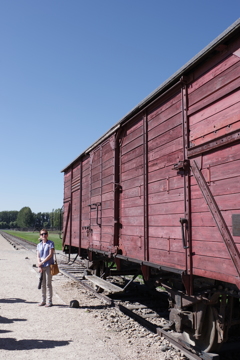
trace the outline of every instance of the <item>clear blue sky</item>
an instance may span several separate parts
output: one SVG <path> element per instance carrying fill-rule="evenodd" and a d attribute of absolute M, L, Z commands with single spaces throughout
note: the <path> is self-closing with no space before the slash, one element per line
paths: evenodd
<path fill-rule="evenodd" d="M 44 212 L 61 207 L 63 200 L 63 175 L 60 171 L 66 166 L 168 78 L 239 18 L 240 8 L 239 0 L 104 0 L 0 0 L 0 42 L 1 46 L 0 67 L 0 117 L 1 127 L 0 150 L 1 162 L 0 185 L 0 210 L 19 210 L 25 206 L 29 206 L 33 212 Z"/>

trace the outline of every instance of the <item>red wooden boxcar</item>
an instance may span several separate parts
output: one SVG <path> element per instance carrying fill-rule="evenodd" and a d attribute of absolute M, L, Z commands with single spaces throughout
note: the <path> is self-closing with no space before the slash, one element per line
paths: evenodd
<path fill-rule="evenodd" d="M 228 338 L 229 329 L 240 322 L 239 300 L 240 278 L 240 109 L 240 19 L 229 28 L 149 96 L 145 99 L 95 143 L 64 169 L 64 222 L 63 245 L 66 252 L 75 252 L 89 260 L 92 268 L 99 271 L 102 261 L 114 260 L 120 270 L 123 266 L 125 271 L 134 264 L 141 269 L 146 282 L 164 285 L 171 298 L 170 320 L 174 321 L 177 331 L 185 331 L 196 344 L 206 351 L 213 350 Z"/>

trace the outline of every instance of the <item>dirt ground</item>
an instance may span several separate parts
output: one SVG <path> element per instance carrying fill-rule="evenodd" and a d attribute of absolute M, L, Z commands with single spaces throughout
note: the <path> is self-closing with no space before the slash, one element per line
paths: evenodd
<path fill-rule="evenodd" d="M 0 305 L 0 359 L 16 359 L 32 360 L 42 358 L 48 358 L 52 360 L 69 359 L 76 359 L 93 360 L 98 359 L 127 360 L 158 360 L 169 359 L 176 360 L 183 359 L 180 353 L 172 350 L 164 339 L 159 339 L 155 334 L 151 334 L 133 321 L 115 309 L 107 307 L 81 287 L 61 274 L 54 276 L 53 281 L 53 308 L 38 307 L 38 304 L 41 300 L 41 290 L 37 290 L 38 280 L 38 274 L 34 265 L 36 261 L 36 252 L 13 248 L 0 234 L 0 244 L 1 248 L 0 259 L 1 288 Z M 79 309 L 69 308 L 70 301 L 76 299 L 80 304 Z"/>

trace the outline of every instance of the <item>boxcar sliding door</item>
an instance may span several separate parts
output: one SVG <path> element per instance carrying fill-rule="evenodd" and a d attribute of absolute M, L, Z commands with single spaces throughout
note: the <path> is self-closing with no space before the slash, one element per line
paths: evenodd
<path fill-rule="evenodd" d="M 89 209 L 89 218 L 90 232 L 89 236 L 90 240 L 90 248 L 106 251 L 112 250 L 114 238 L 114 168 L 115 146 L 115 137 L 113 136 L 102 143 L 90 153 L 90 172 L 89 176 L 90 182 L 89 186 L 90 194 L 88 207 Z"/>
<path fill-rule="evenodd" d="M 143 116 L 139 116 L 139 117 L 126 126 L 120 140 L 120 183 L 121 187 L 120 200 L 120 217 L 119 244 L 123 256 L 127 256 L 131 258 L 142 260 L 144 259 L 144 186 L 144 159 Z"/>
<path fill-rule="evenodd" d="M 148 110 L 148 170 L 149 226 L 149 262 L 172 268 L 184 270 L 188 271 L 186 262 L 187 256 L 187 251 L 183 246 L 180 219 L 186 217 L 186 193 L 184 189 L 184 183 L 188 180 L 188 175 L 183 171 L 174 169 L 174 165 L 184 160 L 183 141 L 183 131 L 182 94 L 180 89 L 170 96 L 163 98 L 154 106 Z"/>
<path fill-rule="evenodd" d="M 63 245 L 73 246 L 77 248 L 80 247 L 80 225 L 81 203 L 81 162 L 79 161 L 66 171 L 64 175 L 64 206 L 63 227 L 64 231 L 63 238 Z"/>
<path fill-rule="evenodd" d="M 71 189 L 72 175 L 72 171 L 70 167 L 64 174 L 64 204 L 63 223 L 63 246 L 65 245 L 69 245 L 70 243 L 70 235 L 71 218 L 70 220 L 71 212 Z"/>
<path fill-rule="evenodd" d="M 78 247 L 79 247 L 80 231 L 80 205 L 81 207 L 80 200 L 80 194 L 81 172 L 81 163 L 77 162 L 79 163 L 73 165 L 72 173 L 71 190 L 71 246 Z"/>
<path fill-rule="evenodd" d="M 120 222 L 122 227 L 120 231 L 120 248 L 125 256 L 145 261 L 150 263 L 178 269 L 184 271 L 187 267 L 186 263 L 187 253 L 183 247 L 181 227 L 179 220 L 185 216 L 185 207 L 186 200 L 184 188 L 184 175 L 174 170 L 174 164 L 184 160 L 183 145 L 183 135 L 182 94 L 180 89 L 171 96 L 160 101 L 127 125 L 123 134 L 120 155 L 120 167 L 122 192 L 120 196 Z"/>
<path fill-rule="evenodd" d="M 90 245 L 90 240 L 91 236 L 90 229 L 90 211 L 89 207 L 90 201 L 90 158 L 91 157 L 87 156 L 82 159 L 81 164 L 82 162 L 82 176 L 81 187 L 82 185 L 81 194 L 81 225 L 80 223 L 81 231 L 81 247 L 87 249 Z"/>

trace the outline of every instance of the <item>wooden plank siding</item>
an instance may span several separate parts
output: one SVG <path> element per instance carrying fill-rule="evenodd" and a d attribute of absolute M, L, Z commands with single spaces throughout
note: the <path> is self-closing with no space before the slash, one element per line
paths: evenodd
<path fill-rule="evenodd" d="M 206 71 L 204 75 L 188 86 L 188 115 L 190 136 L 189 140 L 190 148 L 218 138 L 240 128 L 240 58 L 232 53 L 226 58 Z M 229 252 L 200 189 L 194 177 L 191 177 L 191 205 L 193 268 L 193 274 L 230 282 L 234 282 L 238 274 L 230 256 Z M 228 147 L 218 148 L 211 152 L 204 154 L 198 158 L 202 173 L 228 228 L 232 234 L 232 214 L 240 214 L 240 144 L 232 144 Z M 240 237 L 232 237 L 240 249 Z"/>
<path fill-rule="evenodd" d="M 105 251 L 109 251 L 113 248 L 114 225 L 114 138 L 110 138 L 91 153 L 90 190 L 90 200 L 89 204 L 90 214 L 90 223 L 91 231 L 89 236 L 90 238 L 90 247 Z"/>
<path fill-rule="evenodd" d="M 70 224 L 69 219 L 70 215 L 69 211 L 71 211 L 71 187 L 72 173 L 71 168 L 67 171 L 65 172 L 64 177 L 64 201 L 63 199 L 64 209 L 63 217 L 64 241 L 66 245 L 69 245 L 70 243 L 71 238 L 70 235 Z"/>
<path fill-rule="evenodd" d="M 179 219 L 184 216 L 184 201 L 183 180 L 173 169 L 173 165 L 183 158 L 182 121 L 181 93 L 177 92 L 171 97 L 167 99 L 163 99 L 153 111 L 149 111 L 148 118 L 148 127 L 149 131 L 148 138 L 148 182 L 149 224 L 149 261 L 161 265 L 184 269 L 185 267 L 185 250 L 183 249 L 181 231 Z"/>
<path fill-rule="evenodd" d="M 240 80 L 240 58 L 232 54 L 232 61 L 230 62 L 228 58 L 219 65 L 217 71 L 217 75 L 215 75 L 215 67 L 207 72 L 201 82 L 197 81 L 198 85 L 194 87 L 194 84 L 189 85 L 189 89 L 188 101 L 189 107 L 188 112 L 189 116 L 190 146 L 192 147 L 213 139 L 239 128 L 240 120 L 239 108 Z M 192 88 L 195 91 L 190 91 Z"/>
<path fill-rule="evenodd" d="M 173 169 L 173 165 L 183 158 L 181 92 L 177 91 L 171 96 L 160 101 L 149 110 L 147 115 L 148 129 L 147 157 L 148 165 L 148 210 L 149 214 L 148 221 L 149 261 L 162 265 L 185 269 L 185 252 L 183 248 L 179 218 L 184 215 L 183 181 Z M 119 246 L 124 255 L 144 261 L 144 173 L 143 116 L 139 116 L 129 124 L 125 131 L 121 148 L 121 166 L 120 170 L 122 191 L 120 203 L 121 207 L 120 221 L 122 226 L 120 233 L 120 241 Z"/>
<path fill-rule="evenodd" d="M 119 246 L 124 256 L 128 256 L 140 260 L 144 259 L 144 192 L 143 188 L 144 182 L 144 158 L 143 135 L 143 117 L 141 115 L 135 119 L 125 128 L 124 133 L 121 138 L 120 157 L 120 182 L 122 190 L 120 196 L 120 221 L 121 227 L 119 233 Z"/>
<path fill-rule="evenodd" d="M 88 156 L 82 159 L 82 201 L 81 205 L 82 217 L 82 221 L 80 225 L 81 233 L 81 247 L 86 249 L 89 247 L 90 241 L 90 235 L 88 229 L 90 222 L 89 223 L 90 213 L 89 207 L 90 199 L 90 156 Z"/>
<path fill-rule="evenodd" d="M 80 194 L 81 172 L 81 165 L 79 161 L 78 163 L 74 165 L 72 172 L 72 187 L 71 191 L 72 193 L 72 197 L 71 201 L 72 205 L 71 214 L 72 214 L 71 219 L 71 245 L 77 247 L 79 247 L 80 230 L 79 218 L 80 214 Z"/>

